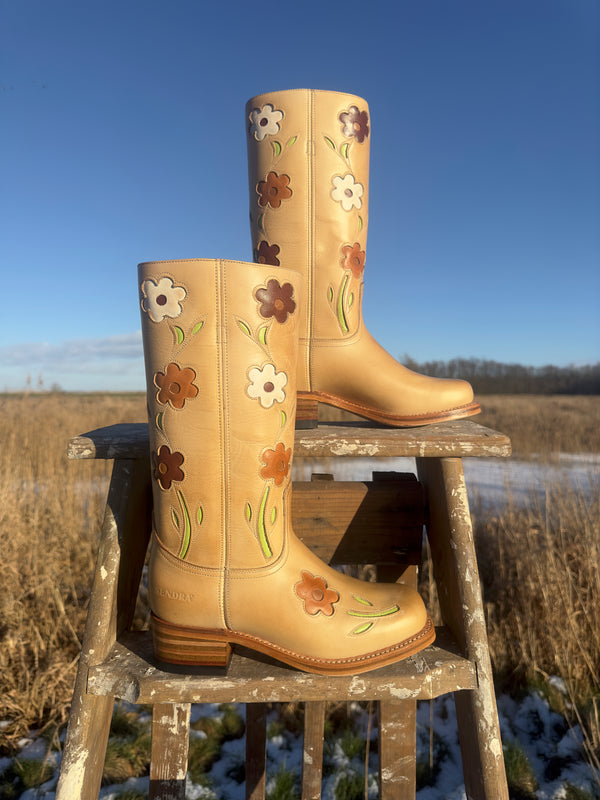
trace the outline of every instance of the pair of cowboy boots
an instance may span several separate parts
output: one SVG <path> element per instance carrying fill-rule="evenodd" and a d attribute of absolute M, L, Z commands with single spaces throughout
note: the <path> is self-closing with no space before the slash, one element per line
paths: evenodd
<path fill-rule="evenodd" d="M 352 95 L 301 90 L 257 96 L 247 106 L 251 225 L 256 263 L 201 259 L 140 264 L 139 275 L 153 472 L 154 516 L 149 572 L 149 587 L 155 654 L 161 661 L 194 665 L 226 665 L 232 644 L 241 644 L 303 670 L 330 675 L 362 672 L 406 657 L 434 641 L 434 629 L 419 594 L 405 585 L 365 583 L 329 568 L 299 541 L 291 528 L 291 465 L 295 426 L 315 426 L 319 401 L 392 425 L 407 426 L 468 416 L 479 411 L 468 383 L 427 378 L 405 369 L 383 350 L 363 327 L 361 309 L 367 223 L 369 117 L 366 102 Z"/>

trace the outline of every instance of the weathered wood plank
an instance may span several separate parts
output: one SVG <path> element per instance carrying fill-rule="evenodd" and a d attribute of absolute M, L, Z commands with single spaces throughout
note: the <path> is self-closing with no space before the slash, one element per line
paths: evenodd
<path fill-rule="evenodd" d="M 458 420 L 419 428 L 399 429 L 378 427 L 373 423 L 359 423 L 355 426 L 324 423 L 314 430 L 296 431 L 294 457 L 333 457 L 337 456 L 360 457 L 457 457 L 478 456 L 505 457 L 511 454 L 510 438 L 470 420 Z M 85 433 L 70 440 L 67 451 L 69 459 L 92 459 L 147 458 L 149 454 L 148 429 L 146 423 L 124 424 L 106 427 Z"/>
<path fill-rule="evenodd" d="M 266 734 L 267 706 L 263 703 L 246 703 L 246 789 L 245 794 L 246 800 L 264 800 L 266 785 Z"/>
<path fill-rule="evenodd" d="M 430 511 L 428 534 L 442 617 L 461 646 L 464 654 L 477 665 L 478 685 L 472 691 L 456 694 L 455 699 L 466 792 L 468 797 L 508 800 L 508 795 L 481 592 L 467 495 L 461 460 L 454 458 L 417 460 L 418 475 L 428 491 Z"/>
<path fill-rule="evenodd" d="M 334 565 L 376 563 L 380 564 L 419 563 L 420 559 L 425 511 L 424 493 L 421 485 L 415 479 L 409 480 L 399 477 L 371 482 L 338 482 L 328 481 L 294 482 L 292 496 L 292 523 L 295 534 L 323 560 Z"/>
<path fill-rule="evenodd" d="M 411 700 L 393 702 L 389 701 L 379 703 L 379 780 L 381 800 L 414 800 L 416 791 L 416 702 Z"/>
<path fill-rule="evenodd" d="M 101 665 L 89 669 L 88 690 L 91 694 L 112 694 L 132 702 L 144 703 L 167 702 L 279 702 L 352 699 L 357 700 L 373 699 L 377 700 L 430 699 L 446 692 L 477 687 L 477 676 L 474 664 L 457 654 L 456 648 L 444 629 L 439 629 L 436 644 L 401 662 L 358 675 L 328 677 L 301 672 L 259 654 L 251 653 L 243 648 L 236 648 L 227 669 L 164 666 L 154 660 L 150 635 L 145 632 L 131 632 L 122 637 L 114 646 L 108 659 Z"/>
<path fill-rule="evenodd" d="M 189 736 L 190 704 L 162 704 L 158 703 L 153 706 L 152 740 L 149 789 L 149 800 L 185 800 L 185 789 L 188 764 Z"/>
<path fill-rule="evenodd" d="M 302 800 L 320 800 L 321 796 L 323 757 L 324 729 L 326 701 L 305 702 L 303 753 L 302 776 Z"/>
<path fill-rule="evenodd" d="M 67 455 L 69 459 L 95 459 L 150 458 L 148 423 L 120 423 L 94 430 L 72 438 L 67 444 Z"/>
<path fill-rule="evenodd" d="M 113 697 L 108 694 L 102 698 L 95 698 L 87 692 L 88 668 L 104 661 L 114 643 L 117 633 L 117 604 L 120 551 L 120 542 L 131 529 L 131 513 L 139 501 L 140 480 L 138 464 L 135 460 L 120 460 L 114 464 L 102 528 L 89 608 L 84 632 L 83 641 L 57 791 L 57 800 L 71 800 L 75 797 L 90 800 L 98 797 L 113 707 Z"/>
<path fill-rule="evenodd" d="M 379 783 L 381 800 L 414 800 L 416 789 L 416 727 L 417 703 L 413 698 L 404 700 L 384 701 L 379 702 Z M 409 566 L 400 574 L 400 568 L 377 564 L 377 580 L 390 582 L 400 579 L 412 588 L 417 589 L 418 583 L 418 571 L 415 565 Z M 420 547 L 417 555 L 421 557 Z"/>

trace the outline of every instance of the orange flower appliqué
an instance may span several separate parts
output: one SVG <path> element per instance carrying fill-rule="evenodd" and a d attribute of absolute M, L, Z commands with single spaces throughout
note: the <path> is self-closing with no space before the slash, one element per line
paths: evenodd
<path fill-rule="evenodd" d="M 177 409 L 183 408 L 186 399 L 193 399 L 198 393 L 198 388 L 193 384 L 196 374 L 194 370 L 188 367 L 181 369 L 176 363 L 169 363 L 165 373 L 159 372 L 155 374 L 154 380 L 156 385 L 160 390 L 157 396 L 158 402 L 164 404 L 168 403 L 173 407 Z"/>
<path fill-rule="evenodd" d="M 345 269 L 350 269 L 355 278 L 360 278 L 364 270 L 366 256 L 365 251 L 360 249 L 360 244 L 355 242 L 353 245 L 345 245 L 342 249 L 343 256 L 342 265 Z"/>
<path fill-rule="evenodd" d="M 289 188 L 290 176 L 283 174 L 280 177 L 276 172 L 272 171 L 267 174 L 266 180 L 260 181 L 257 185 L 257 191 L 260 196 L 258 200 L 259 205 L 263 207 L 269 205 L 273 208 L 279 208 L 281 201 L 292 196 L 292 190 Z"/>
<path fill-rule="evenodd" d="M 327 587 L 327 583 L 323 578 L 313 575 L 307 571 L 302 571 L 301 576 L 302 580 L 295 585 L 296 594 L 304 601 L 304 607 L 306 612 L 311 615 L 315 615 L 320 612 L 327 616 L 331 616 L 334 612 L 333 604 L 339 600 L 339 596 L 338 592 Z"/>
<path fill-rule="evenodd" d="M 264 465 L 260 473 L 262 478 L 267 479 L 273 479 L 276 486 L 281 486 L 289 471 L 291 453 L 291 449 L 285 449 L 283 443 L 276 444 L 275 450 L 269 449 L 263 452 L 262 457 Z"/>
<path fill-rule="evenodd" d="M 255 262 L 265 264 L 276 266 L 280 266 L 280 262 L 277 256 L 280 251 L 280 247 L 276 244 L 269 245 L 267 241 L 262 240 L 255 251 Z"/>
<path fill-rule="evenodd" d="M 157 455 L 153 453 L 154 469 L 154 474 L 155 478 L 163 489 L 169 490 L 173 481 L 182 481 L 184 478 L 184 474 L 180 467 L 184 460 L 183 455 L 179 452 L 171 452 L 169 446 L 163 445 L 159 450 Z"/>
<path fill-rule="evenodd" d="M 266 288 L 262 287 L 255 291 L 255 297 L 261 304 L 259 311 L 264 318 L 274 317 L 280 323 L 284 323 L 288 315 L 293 313 L 296 307 L 296 302 L 292 299 L 294 290 L 290 283 L 284 283 L 282 287 L 276 279 L 269 279 Z"/>

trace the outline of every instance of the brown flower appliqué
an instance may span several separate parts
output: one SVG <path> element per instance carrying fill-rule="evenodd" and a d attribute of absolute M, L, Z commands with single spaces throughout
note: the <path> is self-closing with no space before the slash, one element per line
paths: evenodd
<path fill-rule="evenodd" d="M 261 477 L 267 480 L 272 478 L 276 486 L 281 486 L 289 471 L 291 454 L 291 449 L 285 449 L 283 443 L 276 444 L 275 450 L 268 449 L 263 452 L 262 457 L 265 464 L 261 470 Z"/>
<path fill-rule="evenodd" d="M 258 263 L 276 266 L 280 266 L 280 262 L 277 257 L 280 251 L 280 247 L 276 244 L 269 245 L 267 241 L 261 240 L 255 252 L 255 261 Z"/>
<path fill-rule="evenodd" d="M 268 173 L 266 180 L 260 181 L 257 185 L 257 191 L 260 196 L 258 200 L 259 205 L 263 207 L 269 205 L 275 209 L 281 205 L 281 201 L 292 196 L 292 190 L 289 188 L 290 176 L 283 174 L 280 177 L 276 172 L 272 171 Z"/>
<path fill-rule="evenodd" d="M 293 298 L 293 286 L 289 283 L 284 283 L 282 287 L 276 279 L 269 279 L 266 288 L 262 287 L 256 290 L 255 297 L 261 304 L 259 311 L 262 317 L 267 318 L 274 317 L 280 323 L 284 323 L 289 315 L 295 312 L 296 304 Z"/>
<path fill-rule="evenodd" d="M 307 571 L 302 571 L 301 576 L 302 580 L 295 585 L 296 594 L 304 601 L 304 607 L 306 612 L 311 615 L 315 615 L 320 612 L 327 616 L 331 616 L 334 612 L 333 604 L 339 600 L 339 596 L 338 592 L 327 587 L 327 583 L 323 578 L 313 575 Z"/>
<path fill-rule="evenodd" d="M 169 363 L 165 373 L 159 372 L 155 374 L 154 379 L 156 385 L 160 390 L 157 396 L 158 402 L 164 404 L 168 403 L 173 407 L 177 409 L 183 408 L 185 400 L 194 398 L 198 393 L 198 387 L 192 383 L 196 375 L 194 370 L 188 367 L 181 369 L 176 363 Z"/>
<path fill-rule="evenodd" d="M 342 265 L 344 269 L 350 269 L 355 278 L 360 278 L 364 270 L 366 256 L 365 251 L 360 249 L 360 244 L 355 242 L 353 245 L 345 245 L 342 249 L 343 256 Z"/>
<path fill-rule="evenodd" d="M 184 478 L 184 473 L 180 467 L 184 460 L 183 455 L 179 452 L 171 452 L 169 446 L 163 445 L 159 450 L 157 455 L 153 453 L 154 471 L 155 478 L 163 489 L 169 490 L 173 481 L 182 481 Z"/>
<path fill-rule="evenodd" d="M 343 134 L 347 137 L 353 137 L 361 144 L 369 134 L 368 115 L 366 111 L 361 111 L 354 105 L 349 108 L 348 112 L 344 112 L 339 115 L 339 119 L 343 126 Z"/>

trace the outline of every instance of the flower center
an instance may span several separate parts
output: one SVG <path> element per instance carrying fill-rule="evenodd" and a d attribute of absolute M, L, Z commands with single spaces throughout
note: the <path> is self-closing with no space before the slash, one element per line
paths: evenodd
<path fill-rule="evenodd" d="M 161 294 L 156 297 L 156 301 L 157 305 L 162 306 L 166 305 L 167 301 L 167 297 L 163 294 Z"/>
<path fill-rule="evenodd" d="M 286 466 L 285 459 L 281 459 L 276 462 L 276 471 L 279 472 L 285 472 Z"/>
<path fill-rule="evenodd" d="M 351 189 L 347 188 L 344 193 L 346 197 L 352 197 L 353 195 L 353 193 Z"/>
<path fill-rule="evenodd" d="M 284 309 L 284 305 L 283 301 L 279 298 L 277 299 L 276 299 L 274 303 L 274 307 L 279 311 L 283 310 Z"/>
<path fill-rule="evenodd" d="M 321 602 L 324 598 L 324 594 L 323 590 L 316 588 L 312 590 L 311 595 L 312 599 L 317 602 Z"/>
<path fill-rule="evenodd" d="M 169 392 L 174 395 L 177 395 L 181 390 L 181 385 L 176 382 L 172 382 L 169 386 Z"/>
<path fill-rule="evenodd" d="M 268 121 L 266 117 L 262 117 L 259 122 L 260 127 L 264 127 L 268 125 Z"/>
<path fill-rule="evenodd" d="M 161 475 L 165 475 L 168 471 L 168 469 L 167 465 L 163 462 L 161 462 L 158 466 L 158 470 Z"/>
<path fill-rule="evenodd" d="M 353 123 L 353 127 L 355 131 L 360 131 L 360 124 L 357 120 Z"/>
<path fill-rule="evenodd" d="M 270 197 L 271 196 L 275 197 L 278 193 L 278 188 L 275 186 L 271 186 L 269 190 Z"/>
<path fill-rule="evenodd" d="M 266 382 L 263 388 L 265 392 L 270 392 L 274 391 L 275 385 L 271 382 Z"/>

